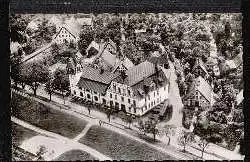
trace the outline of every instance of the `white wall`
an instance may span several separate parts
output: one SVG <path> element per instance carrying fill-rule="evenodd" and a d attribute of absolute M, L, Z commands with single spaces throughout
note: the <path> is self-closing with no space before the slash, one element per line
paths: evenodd
<path fill-rule="evenodd" d="M 64 28 L 61 28 L 60 32 L 59 32 L 54 41 L 59 44 L 65 43 L 64 42 L 64 40 L 67 40 L 68 42 L 73 41 L 73 42 L 77 42 L 77 38 L 76 38 L 71 34 L 63 27 Z"/>
<path fill-rule="evenodd" d="M 168 85 L 165 86 L 158 89 L 158 93 L 157 95 L 157 90 L 150 92 L 146 98 L 146 103 L 145 98 L 140 99 L 135 97 L 131 88 L 126 85 L 115 82 L 112 82 L 105 95 L 106 96 L 102 96 L 101 94 L 93 92 L 93 91 L 88 92 L 84 89 L 81 90 L 76 86 L 77 82 L 76 84 L 75 82 L 71 84 L 71 93 L 76 96 L 99 104 L 103 103 L 103 99 L 107 100 L 106 101 L 106 105 L 110 106 L 110 101 L 113 101 L 113 106 L 115 106 L 115 102 L 119 104 L 119 110 L 121 110 L 121 104 L 125 105 L 125 109 L 127 113 L 129 113 L 137 115 L 142 115 L 144 114 L 163 101 L 168 98 Z M 133 105 L 134 101 L 135 101 L 137 109 L 136 108 L 136 113 L 134 113 L 134 109 L 132 105 Z M 96 96 L 98 100 L 96 101 L 94 97 L 95 96 Z M 87 96 L 89 94 L 90 98 L 88 100 Z M 128 94 L 128 90 L 130 90 L 130 95 Z M 145 103 L 147 104 L 147 108 L 146 110 Z M 119 92 L 119 87 L 121 91 L 121 93 L 119 93 Z M 79 96 L 81 92 L 83 96 Z M 111 99 L 110 95 L 111 93 L 112 97 Z M 150 96 L 150 101 L 148 97 L 148 96 Z M 123 98 L 125 100 L 122 100 L 122 96 Z"/>

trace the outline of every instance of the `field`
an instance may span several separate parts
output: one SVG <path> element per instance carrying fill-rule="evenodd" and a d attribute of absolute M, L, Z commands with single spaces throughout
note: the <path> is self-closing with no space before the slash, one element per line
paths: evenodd
<path fill-rule="evenodd" d="M 22 142 L 28 139 L 37 135 L 38 135 L 38 133 L 23 127 L 14 123 L 11 124 L 12 130 L 12 143 L 17 146 L 19 146 L 23 143 Z"/>
<path fill-rule="evenodd" d="M 13 93 L 11 104 L 12 108 L 12 115 L 20 119 L 30 123 L 36 126 L 49 131 L 65 136 L 70 138 L 74 138 L 76 136 L 83 130 L 86 125 L 87 121 L 80 119 L 76 117 L 48 107 L 42 104 L 36 102 L 30 99 L 28 99 L 17 94 Z"/>
<path fill-rule="evenodd" d="M 83 151 L 79 150 L 70 150 L 72 151 L 68 151 L 59 156 L 59 157 L 53 160 L 60 161 L 78 161 L 93 160 L 97 160 L 94 157 L 87 153 Z"/>
<path fill-rule="evenodd" d="M 81 140 L 80 138 L 80 142 L 87 145 L 108 156 L 115 160 L 166 160 L 173 159 L 175 158 L 169 156 L 169 155 L 162 153 L 150 147 L 145 144 L 140 143 L 136 141 L 119 134 L 99 126 L 92 126 L 87 133 Z"/>

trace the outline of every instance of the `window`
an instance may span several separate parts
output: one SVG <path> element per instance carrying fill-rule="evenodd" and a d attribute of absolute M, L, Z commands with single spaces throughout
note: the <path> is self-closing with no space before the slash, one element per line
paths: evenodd
<path fill-rule="evenodd" d="M 125 105 L 123 104 L 121 104 L 121 110 L 125 112 L 126 112 Z"/>
<path fill-rule="evenodd" d="M 150 108 L 150 102 L 148 105 L 148 108 Z"/>
<path fill-rule="evenodd" d="M 153 100 L 151 103 L 151 108 L 153 105 Z"/>
<path fill-rule="evenodd" d="M 83 93 L 81 92 L 80 91 L 80 96 L 83 97 Z"/>
<path fill-rule="evenodd" d="M 136 113 L 136 108 L 134 106 L 134 113 Z"/>
<path fill-rule="evenodd" d="M 82 87 L 79 87 L 80 90 L 82 90 Z"/>
<path fill-rule="evenodd" d="M 155 101 L 153 102 L 154 104 L 155 106 Z"/>
<path fill-rule="evenodd" d="M 130 104 L 130 99 L 128 99 L 128 103 Z"/>
<path fill-rule="evenodd" d="M 145 106 L 145 110 L 147 110 L 147 106 Z"/>
<path fill-rule="evenodd" d="M 115 100 L 117 100 L 117 95 L 115 95 Z"/>
<path fill-rule="evenodd" d="M 121 90 L 119 86 L 118 91 L 118 93 L 121 94 Z"/>
<path fill-rule="evenodd" d="M 159 95 L 159 90 L 157 90 L 157 95 Z"/>
<path fill-rule="evenodd" d="M 110 101 L 110 107 L 113 107 L 113 101 Z"/>
<path fill-rule="evenodd" d="M 97 101 L 98 101 L 98 97 L 96 96 L 94 96 L 94 100 Z"/>
<path fill-rule="evenodd" d="M 102 99 L 103 104 L 106 104 L 106 100 L 104 99 Z"/>
<path fill-rule="evenodd" d="M 128 90 L 128 94 L 130 97 L 131 93 L 130 90 Z"/>
<path fill-rule="evenodd" d="M 125 94 L 126 90 L 124 88 L 123 90 L 123 94 Z"/>
<path fill-rule="evenodd" d="M 148 100 L 150 100 L 150 95 L 148 95 Z"/>
<path fill-rule="evenodd" d="M 76 95 L 76 92 L 75 89 L 73 93 Z"/>
<path fill-rule="evenodd" d="M 91 98 L 89 93 L 88 95 L 87 93 L 87 98 L 90 99 Z"/>
<path fill-rule="evenodd" d="M 131 112 L 131 107 L 129 107 L 129 112 Z"/>
<path fill-rule="evenodd" d="M 119 109 L 119 103 L 117 102 L 115 102 L 115 108 Z"/>
<path fill-rule="evenodd" d="M 166 91 L 166 85 L 164 88 L 164 91 Z"/>
<path fill-rule="evenodd" d="M 112 98 L 112 94 L 110 92 L 110 98 Z"/>
<path fill-rule="evenodd" d="M 154 98 L 155 96 L 155 91 L 154 93 Z"/>
<path fill-rule="evenodd" d="M 121 97 L 122 102 L 124 102 L 124 97 Z"/>
<path fill-rule="evenodd" d="M 136 101 L 134 99 L 133 102 L 134 106 L 136 106 Z"/>
<path fill-rule="evenodd" d="M 113 90 L 116 91 L 116 85 L 114 84 L 113 86 Z"/>

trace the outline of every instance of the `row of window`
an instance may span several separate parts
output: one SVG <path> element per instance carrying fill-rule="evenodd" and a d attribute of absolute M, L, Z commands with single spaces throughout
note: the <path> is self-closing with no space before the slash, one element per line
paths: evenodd
<path fill-rule="evenodd" d="M 121 87 L 120 89 L 120 87 L 116 88 L 118 87 L 114 84 L 113 85 L 113 89 L 116 93 L 117 90 L 119 94 L 122 94 Z M 128 96 L 131 96 L 131 91 L 129 90 L 127 90 Z M 126 89 L 124 88 L 122 89 L 123 91 L 123 95 L 125 92 L 126 94 Z"/>
<path fill-rule="evenodd" d="M 128 103 L 130 104 L 131 103 L 131 99 L 129 97 L 128 99 Z M 124 102 L 124 98 L 125 97 L 121 96 L 121 101 Z M 110 94 L 110 98 L 113 98 L 113 96 L 111 92 Z M 136 101 L 134 100 L 133 99 L 133 104 L 136 105 Z M 117 99 L 117 95 L 113 95 L 116 97 L 114 97 L 116 101 Z"/>
<path fill-rule="evenodd" d="M 119 106 L 120 104 L 117 102 L 116 101 L 114 106 L 113 102 L 114 103 L 111 99 L 110 104 L 110 106 L 113 107 L 113 106 L 118 109 L 119 109 Z M 106 99 L 103 98 L 102 101 L 102 103 L 106 105 L 107 103 Z M 125 105 L 123 104 L 121 104 L 121 108 L 123 110 L 125 110 Z M 89 94 L 86 95 L 87 99 L 91 99 L 91 95 Z M 96 101 L 98 101 L 98 97 L 96 96 L 94 96 L 94 101 L 98 102 Z M 80 91 L 80 96 L 83 97 L 83 93 L 81 92 Z M 131 112 L 131 107 L 129 107 L 128 111 Z M 134 113 L 136 113 L 136 108 L 134 108 Z M 76 95 L 76 91 L 74 91 L 75 96 Z M 135 105 L 135 100 L 133 100 L 133 101 Z M 130 98 L 129 101 L 130 103 Z"/>

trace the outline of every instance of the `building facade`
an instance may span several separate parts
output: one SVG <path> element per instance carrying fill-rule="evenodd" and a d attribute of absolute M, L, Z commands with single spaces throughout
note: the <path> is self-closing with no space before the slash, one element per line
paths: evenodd
<path fill-rule="evenodd" d="M 114 73 L 86 65 L 81 66 L 79 65 L 75 66 L 75 72 L 69 75 L 71 94 L 76 97 L 98 104 L 105 105 L 114 109 L 123 111 L 129 114 L 140 116 L 144 114 L 156 106 L 164 101 L 168 98 L 168 94 L 169 78 L 165 75 L 159 67 L 158 71 L 154 64 L 146 61 L 128 70 L 123 74 L 120 72 L 116 72 Z"/>

